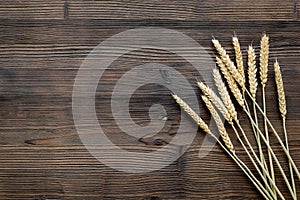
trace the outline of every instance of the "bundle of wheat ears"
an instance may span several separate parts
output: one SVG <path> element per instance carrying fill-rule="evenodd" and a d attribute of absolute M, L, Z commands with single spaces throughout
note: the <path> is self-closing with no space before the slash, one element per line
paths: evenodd
<path fill-rule="evenodd" d="M 212 39 L 212 42 L 219 55 L 215 59 L 219 69 L 213 69 L 213 76 L 219 95 L 215 93 L 212 89 L 201 82 L 197 83 L 203 94 L 202 99 L 216 123 L 221 139 L 214 133 L 212 133 L 205 121 L 201 119 L 199 115 L 191 109 L 191 107 L 175 94 L 171 94 L 180 106 L 199 126 L 206 133 L 212 136 L 217 142 L 242 170 L 252 183 L 265 199 L 284 199 L 288 198 L 297 199 L 297 194 L 295 182 L 296 178 L 300 179 L 300 174 L 289 152 L 288 139 L 286 128 L 286 113 L 287 113 L 283 82 L 279 64 L 276 59 L 273 65 L 275 74 L 275 80 L 278 96 L 278 107 L 282 118 L 283 136 L 280 136 L 268 118 L 266 107 L 265 89 L 268 78 L 269 48 L 269 37 L 263 33 L 260 43 L 260 51 L 259 64 L 256 64 L 256 56 L 254 47 L 250 45 L 247 52 L 248 56 L 247 78 L 245 73 L 242 53 L 239 42 L 235 35 L 232 39 L 236 60 L 232 61 L 226 51 L 216 39 Z M 242 161 L 236 152 L 230 137 L 222 120 L 223 117 L 228 122 L 242 147 L 241 149 L 246 153 L 253 166 L 249 167 Z M 288 172 L 283 170 L 284 166 L 284 162 L 278 160 L 278 152 L 274 152 L 270 142 L 270 134 L 274 135 L 281 147 L 288 161 Z M 252 133 L 245 132 L 239 120 L 237 108 L 245 112 L 249 119 L 252 129 Z M 276 167 L 280 173 L 289 192 L 289 196 L 284 196 L 282 192 L 283 188 L 278 188 L 279 183 L 275 179 L 274 167 Z M 260 81 L 262 96 L 261 101 L 256 98 L 257 89 Z M 254 144 L 249 142 L 250 134 L 255 137 L 256 143 Z M 260 122 L 263 128 L 259 125 L 258 114 L 262 116 L 264 122 Z M 233 105 L 235 101 L 238 105 Z M 257 65 L 259 65 L 259 70 L 257 69 Z M 260 78 L 258 79 L 258 70 Z"/>

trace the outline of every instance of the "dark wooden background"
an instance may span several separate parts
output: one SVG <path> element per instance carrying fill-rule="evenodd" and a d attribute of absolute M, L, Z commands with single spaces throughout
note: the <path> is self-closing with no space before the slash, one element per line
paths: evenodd
<path fill-rule="evenodd" d="M 217 145 L 205 158 L 198 159 L 198 151 L 204 136 L 200 130 L 192 146 L 180 159 L 159 171 L 143 174 L 128 174 L 106 167 L 90 155 L 81 142 L 76 132 L 72 116 L 72 92 L 75 76 L 82 62 L 93 48 L 110 36 L 129 29 L 148 26 L 156 26 L 178 30 L 191 37 L 204 47 L 211 55 L 215 53 L 210 42 L 212 33 L 231 51 L 230 37 L 235 33 L 239 36 L 244 53 L 251 41 L 257 48 L 262 32 L 269 33 L 271 40 L 271 59 L 278 58 L 282 66 L 288 105 L 288 129 L 292 154 L 297 165 L 300 166 L 299 144 L 300 140 L 300 66 L 300 23 L 298 19 L 298 1 L 260 0 L 232 0 L 214 1 L 210 0 L 162 1 L 144 1 L 140 0 L 130 1 L 98 1 L 72 0 L 68 1 L 14 0 L 2 0 L 0 8 L 0 199 L 152 199 L 261 199 L 255 189 L 239 169 Z M 110 96 L 112 87 L 124 71 L 124 67 L 134 66 L 135 62 L 155 61 L 181 68 L 183 74 L 192 80 L 194 74 L 185 61 L 179 58 L 167 59 L 169 55 L 153 50 L 127 53 L 122 62 L 117 62 L 113 70 L 106 72 L 106 90 L 99 90 L 96 97 L 97 114 L 110 138 L 123 148 L 142 151 L 155 150 L 172 138 L 173 129 L 165 130 L 153 137 L 141 142 L 136 138 L 128 138 L 117 129 L 110 113 Z M 158 100 L 168 108 L 168 123 L 175 127 L 180 117 L 180 110 L 170 96 L 167 90 L 154 87 L 147 87 L 136 93 L 138 99 L 132 107 L 132 113 L 140 124 L 148 121 L 147 106 Z M 267 92 L 269 116 L 279 130 L 281 126 L 275 98 L 276 94 L 273 88 L 273 70 L 271 69 Z M 210 118 L 207 111 L 200 104 L 201 116 L 208 122 Z M 279 145 L 273 140 L 274 149 Z M 194 82 L 195 91 L 199 93 Z M 279 185 L 283 182 L 279 177 Z M 245 117 L 241 114 L 242 122 Z"/>

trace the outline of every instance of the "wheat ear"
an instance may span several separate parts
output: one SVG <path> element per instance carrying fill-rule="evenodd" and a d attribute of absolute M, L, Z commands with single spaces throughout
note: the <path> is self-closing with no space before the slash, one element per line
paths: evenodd
<path fill-rule="evenodd" d="M 215 109 L 212 104 L 206 96 L 202 96 L 202 98 L 206 106 L 209 110 L 211 114 L 215 121 L 221 136 L 225 144 L 229 150 L 233 153 L 235 152 L 234 147 L 229 136 L 221 119 L 219 115 Z"/>
<path fill-rule="evenodd" d="M 245 108 L 245 106 L 243 96 L 235 81 L 225 66 L 225 65 L 222 60 L 218 57 L 216 57 L 217 63 L 223 74 L 228 84 L 229 88 L 237 101 L 241 107 Z"/>
<path fill-rule="evenodd" d="M 274 64 L 275 78 L 275 80 L 277 88 L 278 98 L 279 104 L 279 108 L 283 121 L 283 127 L 284 131 L 285 143 L 287 150 L 288 152 L 289 150 L 288 137 L 286 129 L 286 116 L 287 112 L 286 105 L 286 101 L 285 97 L 284 88 L 281 71 L 280 72 L 280 67 L 278 61 L 276 60 Z M 296 189 L 293 171 L 292 166 L 290 160 L 289 162 L 289 166 L 291 178 L 291 182 L 293 189 L 295 196 L 296 194 Z"/>
<path fill-rule="evenodd" d="M 265 87 L 266 85 L 268 74 L 268 70 L 269 50 L 269 37 L 265 34 L 263 34 L 260 44 L 261 49 L 260 50 L 260 78 L 262 86 L 263 105 L 264 117 L 264 126 L 266 138 L 269 144 L 270 142 L 268 130 L 268 127 L 266 119 L 267 112 L 266 107 Z M 271 154 L 269 148 L 268 150 L 269 164 L 271 175 L 274 181 L 275 181 L 275 175 L 273 166 L 273 162 Z"/>
<path fill-rule="evenodd" d="M 231 73 L 233 77 L 237 82 L 244 90 L 245 87 L 245 82 L 242 76 L 237 69 L 234 64 L 231 60 L 229 56 L 226 52 L 226 51 L 221 45 L 218 40 L 214 39 L 213 38 L 212 42 L 214 45 L 216 49 L 220 55 L 221 58 L 224 63 L 228 68 L 230 73 Z"/>
<path fill-rule="evenodd" d="M 235 52 L 236 58 L 236 62 L 238 71 L 242 77 L 245 82 L 245 76 L 243 64 L 243 60 L 242 53 L 240 47 L 239 41 L 237 37 L 235 35 L 232 39 L 233 44 Z"/>
<path fill-rule="evenodd" d="M 203 83 L 201 82 L 197 82 L 198 86 L 201 90 L 204 95 L 210 100 L 221 113 L 226 120 L 230 123 L 232 123 L 232 118 L 230 114 L 220 98 L 216 95 L 214 91 Z"/>
<path fill-rule="evenodd" d="M 224 104 L 231 116 L 234 121 L 238 121 L 237 114 L 236 110 L 232 101 L 231 100 L 230 96 L 225 85 L 219 72 L 217 69 L 213 69 L 213 74 L 216 86 L 217 86 L 219 93 L 222 99 Z"/>
<path fill-rule="evenodd" d="M 260 60 L 260 75 L 261 83 L 263 86 L 264 87 L 267 81 L 268 72 L 268 68 L 269 50 L 269 38 L 265 33 L 262 37 L 261 42 Z"/>
<path fill-rule="evenodd" d="M 257 85 L 258 87 L 257 79 L 257 75 L 256 58 L 255 51 L 253 47 L 251 46 L 249 46 L 248 53 L 248 74 L 249 84 L 250 92 L 253 98 L 256 99 Z"/>
<path fill-rule="evenodd" d="M 281 73 L 279 64 L 277 60 L 276 60 L 274 64 L 275 78 L 277 89 L 279 105 L 279 109 L 283 119 L 284 118 L 286 117 L 287 110 L 286 107 L 286 102 L 284 90 L 283 82 Z"/>
<path fill-rule="evenodd" d="M 206 133 L 210 133 L 210 131 L 208 125 L 192 110 L 194 109 L 191 109 L 189 105 L 184 102 L 181 98 L 174 94 L 172 94 L 172 96 L 175 100 L 186 113 L 199 125 L 201 129 L 203 129 Z"/>

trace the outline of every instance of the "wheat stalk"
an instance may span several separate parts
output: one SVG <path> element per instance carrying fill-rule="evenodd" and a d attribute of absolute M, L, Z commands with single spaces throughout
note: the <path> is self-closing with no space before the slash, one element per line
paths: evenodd
<path fill-rule="evenodd" d="M 278 100 L 279 104 L 279 108 L 283 121 L 283 125 L 285 141 L 287 150 L 289 151 L 288 138 L 286 128 L 286 116 L 287 112 L 286 105 L 286 101 L 285 97 L 284 88 L 281 71 L 280 72 L 280 67 L 278 61 L 276 60 L 274 64 L 275 80 L 277 88 Z M 293 172 L 292 166 L 290 160 L 289 163 L 289 167 L 291 178 L 291 182 L 293 189 L 295 196 L 296 194 L 296 189 Z"/>
<path fill-rule="evenodd" d="M 197 82 L 198 86 L 201 90 L 204 95 L 212 102 L 221 113 L 224 117 L 229 123 L 232 123 L 232 118 L 230 114 L 220 98 L 216 95 L 214 91 L 203 83 L 201 82 Z"/>
<path fill-rule="evenodd" d="M 213 117 L 215 121 L 221 136 L 225 144 L 229 150 L 233 153 L 235 152 L 234 147 L 228 134 L 221 119 L 219 115 L 208 98 L 206 96 L 202 96 L 202 98 L 206 106 L 209 110 Z"/>
<path fill-rule="evenodd" d="M 221 70 L 228 84 L 229 88 L 237 101 L 241 107 L 245 108 L 245 106 L 243 96 L 236 83 L 232 76 L 229 72 L 225 66 L 225 65 L 222 60 L 218 57 L 216 57 L 217 63 Z M 219 79 L 222 80 L 222 79 L 223 78 Z M 225 84 L 224 85 L 226 88 Z M 230 99 L 230 96 L 229 97 Z"/>
<path fill-rule="evenodd" d="M 269 144 L 270 142 L 268 130 L 268 127 L 266 119 L 267 112 L 266 108 L 265 89 L 266 84 L 268 75 L 268 69 L 269 49 L 269 37 L 265 34 L 263 34 L 260 44 L 261 49 L 260 50 L 260 76 L 262 87 L 263 104 L 264 118 L 264 125 L 266 138 Z M 273 166 L 273 162 L 271 154 L 269 148 L 268 150 L 269 164 L 272 178 L 275 182 L 275 175 Z"/>
<path fill-rule="evenodd" d="M 243 64 L 243 60 L 242 53 L 240 47 L 239 41 L 237 37 L 235 35 L 233 38 L 232 36 L 232 40 L 235 52 L 236 58 L 236 62 L 238 71 L 242 77 L 245 82 L 245 76 Z"/>
<path fill-rule="evenodd" d="M 245 87 L 245 82 L 242 76 L 236 68 L 234 64 L 231 60 L 229 56 L 226 52 L 226 51 L 221 45 L 218 40 L 214 39 L 212 41 L 216 49 L 220 55 L 221 58 L 224 63 L 228 68 L 229 71 L 240 86 L 244 89 Z"/>

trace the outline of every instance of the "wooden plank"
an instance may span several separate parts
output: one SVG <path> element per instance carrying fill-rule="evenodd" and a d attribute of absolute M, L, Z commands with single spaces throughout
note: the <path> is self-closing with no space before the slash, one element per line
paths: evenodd
<path fill-rule="evenodd" d="M 1 2 L 0 13 L 0 18 L 16 18 L 21 19 L 25 18 L 44 19 L 64 19 L 62 18 L 76 19 L 152 19 L 201 20 L 218 20 L 222 21 L 233 20 L 239 21 L 250 20 L 288 20 L 295 19 L 296 13 L 296 5 L 295 1 L 282 1 L 274 0 L 268 1 L 260 0 L 248 1 L 240 0 L 212 1 L 208 0 L 202 1 L 195 1 L 191 0 L 185 1 L 172 0 L 162 1 L 141 1 L 143 0 L 131 1 L 116 0 L 112 1 L 99 1 L 89 0 L 85 1 L 77 0 L 64 1 L 58 0 L 51 1 L 35 0 L 23 0 L 21 1 L 5 1 Z"/>
<path fill-rule="evenodd" d="M 175 163 L 159 171 L 146 174 L 128 174 L 106 167 L 90 155 L 83 146 L 61 147 L 42 147 L 34 148 L 30 147 L 20 148 L 6 146 L 1 149 L 1 159 L 0 188 L 1 188 L 0 195 L 1 199 L 12 198 L 18 194 L 18 198 L 30 199 L 37 198 L 73 199 L 74 198 L 79 199 L 84 197 L 94 199 L 120 199 L 124 198 L 129 199 L 135 199 L 139 197 L 149 198 L 157 196 L 161 198 L 169 198 L 178 199 L 182 194 L 181 181 L 178 175 L 178 167 Z M 129 150 L 136 149 L 128 146 L 122 147 Z M 100 151 L 109 148 L 104 146 L 99 148 Z M 121 164 L 127 160 L 126 155 L 124 161 L 117 161 Z M 145 150 L 145 147 L 140 147 L 139 150 Z"/>
<path fill-rule="evenodd" d="M 210 199 L 240 199 L 241 196 L 248 199 L 257 199 L 259 197 L 254 188 L 241 171 L 223 151 L 218 148 L 214 148 L 205 158 L 199 159 L 198 154 L 200 148 L 204 151 L 209 150 L 205 146 L 193 145 L 187 153 L 178 161 L 163 169 L 144 174 L 130 174 L 116 171 L 105 166 L 91 156 L 82 146 L 46 147 L 29 147 L 3 146 L 0 150 L 1 159 L 0 188 L 0 195 L 1 199 L 11 199 L 15 198 L 22 199 L 44 198 L 53 199 L 79 199 L 84 197 L 91 199 L 149 199 L 153 198 L 166 199 L 197 199 L 201 198 Z M 291 144 L 292 149 L 296 148 L 292 153 L 294 157 L 298 158 L 300 154 L 296 151 L 298 142 Z M 128 150 L 137 150 L 137 146 L 131 146 L 127 145 L 121 147 Z M 278 177 L 278 181 L 279 185 L 283 184 L 282 180 Z M 139 147 L 139 150 L 145 151 L 146 147 Z M 246 155 L 244 153 L 239 155 L 244 159 Z M 123 161 L 119 160 L 120 164 L 127 159 L 125 156 Z M 104 146 L 98 150 L 110 148 Z M 239 187 L 235 187 L 238 183 Z"/>
<path fill-rule="evenodd" d="M 300 114 L 299 69 L 300 44 L 299 40 L 300 26 L 298 21 L 277 22 L 259 21 L 229 22 L 211 21 L 143 20 L 79 20 L 3 19 L 0 23 L 0 111 L 1 115 L 0 122 L 0 199 L 80 199 L 84 198 L 93 199 L 232 199 L 255 199 L 260 198 L 253 187 L 233 162 L 217 146 L 203 159 L 198 158 L 198 151 L 204 138 L 203 131 L 199 132 L 191 148 L 182 158 L 163 169 L 143 175 L 127 174 L 110 169 L 97 161 L 85 150 L 75 130 L 72 113 L 72 92 L 75 76 L 83 60 L 96 45 L 115 34 L 128 29 L 147 26 L 160 26 L 181 31 L 194 39 L 200 44 L 213 56 L 214 52 L 210 40 L 212 34 L 222 42 L 232 54 L 230 37 L 236 32 L 240 38 L 243 50 L 253 41 L 253 45 L 258 48 L 261 33 L 265 31 L 271 36 L 271 61 L 277 56 L 282 66 L 288 105 L 288 130 L 290 137 L 292 154 L 298 166 L 300 166 L 299 141 L 300 124 L 299 120 Z M 96 97 L 97 113 L 106 132 L 113 142 L 126 149 L 142 151 L 155 150 L 172 138 L 179 121 L 179 110 L 167 91 L 158 87 L 147 87 L 137 92 L 137 97 L 132 109 L 138 123 L 145 123 L 149 118 L 146 107 L 161 96 L 160 103 L 164 104 L 169 111 L 168 115 L 167 128 L 157 135 L 141 142 L 136 138 L 126 136 L 116 126 L 109 108 L 111 91 L 118 78 L 129 68 L 143 62 L 160 62 L 181 70 L 182 74 L 190 78 L 196 91 L 200 93 L 196 88 L 194 77 L 201 78 L 185 60 L 166 52 L 151 49 L 132 52 L 120 58 L 105 75 L 101 83 L 106 87 L 99 89 Z M 269 104 L 268 111 L 276 127 L 281 128 L 275 100 L 276 96 L 273 79 L 274 74 L 271 68 L 267 96 Z M 200 104 L 203 118 L 208 122 L 210 117 L 202 104 Z M 210 70 L 204 68 L 201 75 L 210 75 Z M 278 143 L 272 138 L 274 147 L 278 149 Z M 113 53 L 113 49 L 108 48 L 108 53 Z M 241 120 L 245 121 L 245 116 L 241 115 Z M 234 144 L 238 145 L 237 140 L 233 139 Z M 248 133 L 250 127 L 244 127 Z M 120 163 L 129 158 L 125 157 Z M 173 154 L 179 153 L 175 149 Z M 246 159 L 243 153 L 241 158 Z M 281 185 L 283 180 L 279 179 Z"/>

